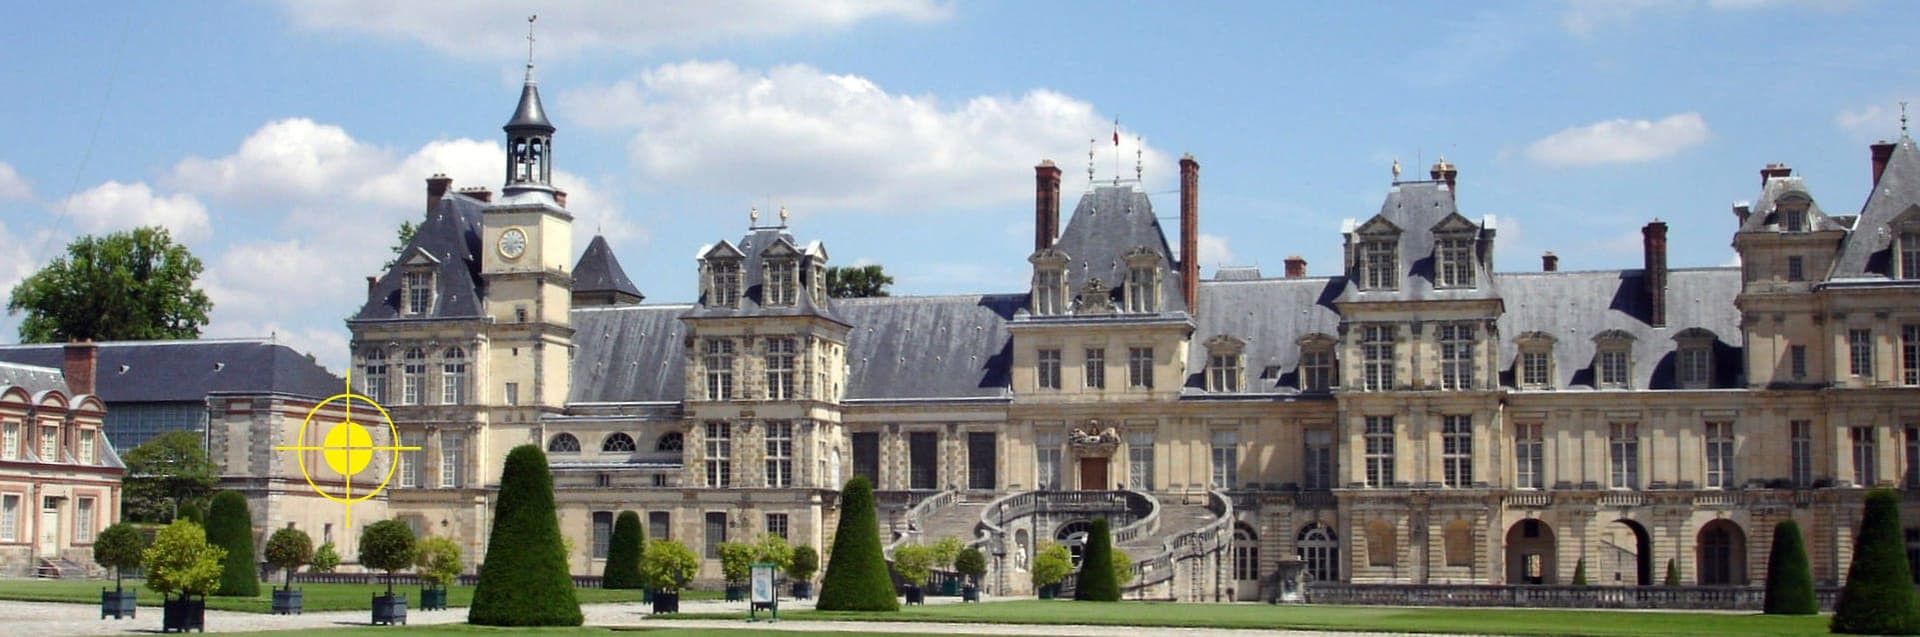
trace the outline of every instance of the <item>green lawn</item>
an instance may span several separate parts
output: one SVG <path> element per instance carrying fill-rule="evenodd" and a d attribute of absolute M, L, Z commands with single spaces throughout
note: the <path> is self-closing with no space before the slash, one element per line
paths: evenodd
<path fill-rule="evenodd" d="M 621 637 L 627 635 L 637 635 L 645 637 L 690 637 L 719 634 L 731 637 L 776 637 L 802 634 L 850 637 L 911 637 L 927 633 L 802 632 L 765 630 L 742 627 L 737 629 L 677 628 L 667 625 L 658 627 L 611 629 L 587 627 L 575 628 L 497 628 L 462 625 L 445 625 L 440 626 L 354 627 L 316 631 L 306 630 L 301 633 L 317 632 L 327 635 L 393 635 L 397 633 L 412 637 L 487 637 L 525 634 L 563 636 L 589 635 L 597 637 Z M 239 637 L 283 637 L 292 631 L 277 632 L 229 633 Z"/>
<path fill-rule="evenodd" d="M 1827 616 L 1766 616 L 1758 614 L 1502 609 L 1368 607 L 1356 606 L 1286 606 L 1227 604 L 1126 602 L 1110 603 L 1027 600 L 1003 602 L 910 607 L 898 613 L 795 611 L 781 613 L 783 619 L 803 620 L 904 621 L 980 623 L 1113 625 L 1120 626 L 1291 629 L 1391 632 L 1427 632 L 1512 635 L 1659 636 L 1826 635 Z M 739 617 L 738 613 L 676 616 L 689 619 Z"/>
<path fill-rule="evenodd" d="M 0 580 L 0 599 L 9 600 L 83 603 L 98 604 L 101 588 L 113 588 L 112 581 L 28 580 Z M 358 610 L 370 608 L 371 595 L 385 590 L 384 585 L 364 584 L 296 584 L 294 588 L 305 591 L 304 610 L 314 612 L 333 610 Z M 251 598 L 207 597 L 208 609 L 264 613 L 271 612 L 271 591 L 263 586 L 261 596 Z M 639 602 L 643 596 L 640 590 L 611 590 L 582 588 L 575 591 L 580 603 Z M 464 607 L 471 602 L 473 587 L 454 586 L 448 590 L 449 606 Z M 139 601 L 140 606 L 159 606 L 162 598 L 157 594 L 140 588 Z M 723 595 L 716 591 L 684 591 L 682 599 L 718 599 Z M 395 585 L 394 592 L 408 594 L 411 605 L 418 605 L 418 587 Z M 133 589 L 143 583 L 137 580 L 126 580 L 126 588 Z"/>

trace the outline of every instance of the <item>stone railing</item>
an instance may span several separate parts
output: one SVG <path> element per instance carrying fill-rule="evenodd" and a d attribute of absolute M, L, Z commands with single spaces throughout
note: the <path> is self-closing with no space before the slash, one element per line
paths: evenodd
<path fill-rule="evenodd" d="M 1117 529 L 1113 530 L 1111 540 L 1114 545 L 1135 541 L 1144 536 L 1150 536 L 1159 530 L 1162 508 L 1158 500 L 1149 494 L 1132 491 L 1123 491 L 1128 497 L 1129 512 L 1135 517 L 1134 521 Z"/>
<path fill-rule="evenodd" d="M 968 545 L 977 547 L 990 545 L 1005 533 L 1000 523 L 1042 513 L 1068 513 L 1131 512 L 1138 516 L 1144 511 L 1152 520 L 1142 517 L 1126 526 L 1134 526 L 1144 521 L 1157 525 L 1159 505 L 1152 497 L 1138 492 L 1124 491 L 1034 491 L 1011 494 L 994 500 L 982 509 L 980 535 Z"/>
<path fill-rule="evenodd" d="M 1543 508 L 1551 505 L 1553 498 L 1551 493 L 1545 492 L 1516 492 L 1504 496 L 1505 504 L 1510 507 L 1522 507 Z"/>
<path fill-rule="evenodd" d="M 1415 606 L 1451 606 L 1652 609 L 1761 610 L 1766 595 L 1763 587 L 1703 586 L 1639 586 L 1635 587 L 1370 584 L 1353 584 L 1334 582 L 1311 582 L 1305 589 L 1306 601 L 1315 604 Z M 1817 587 L 1816 595 L 1823 610 L 1831 610 L 1840 592 L 1840 587 Z"/>
<path fill-rule="evenodd" d="M 1598 507 L 1628 507 L 1644 505 L 1646 498 L 1645 494 L 1634 492 L 1609 492 L 1600 496 L 1598 500 Z"/>
<path fill-rule="evenodd" d="M 907 510 L 903 517 L 904 529 L 895 531 L 896 535 L 884 548 L 889 557 L 894 550 L 918 535 L 924 527 L 925 520 L 939 510 L 954 503 L 959 498 L 959 490 L 947 489 L 924 498 Z"/>
<path fill-rule="evenodd" d="M 1734 507 L 1741 506 L 1744 501 L 1741 493 L 1737 492 L 1721 491 L 1723 492 L 1705 492 L 1696 495 L 1693 500 L 1695 507 Z"/>
<path fill-rule="evenodd" d="M 1221 491 L 1209 491 L 1207 508 L 1216 515 L 1216 519 L 1199 528 L 1186 531 L 1163 540 L 1163 550 L 1160 554 L 1136 561 L 1131 567 L 1135 577 L 1126 589 L 1135 590 L 1173 579 L 1178 563 L 1194 559 L 1201 559 L 1213 553 L 1227 550 L 1231 541 L 1226 527 L 1233 522 L 1233 500 Z"/>

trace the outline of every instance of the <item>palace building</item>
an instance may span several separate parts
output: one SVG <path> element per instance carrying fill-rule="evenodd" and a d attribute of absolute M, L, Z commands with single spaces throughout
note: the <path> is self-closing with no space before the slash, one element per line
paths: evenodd
<path fill-rule="evenodd" d="M 1289 257 L 1283 277 L 1226 267 L 1204 281 L 1199 274 L 1200 164 L 1181 159 L 1177 200 L 1157 202 L 1132 181 L 1091 182 L 1063 221 L 1061 171 L 1049 161 L 1037 165 L 1032 279 L 977 295 L 829 299 L 827 246 L 778 218 L 695 250 L 695 268 L 641 277 L 696 276 L 697 299 L 650 303 L 598 236 L 577 263 L 567 195 L 552 184 L 554 128 L 530 77 L 506 129 L 508 170 L 499 194 L 428 178 L 425 221 L 394 267 L 370 281 L 368 301 L 350 321 L 355 387 L 389 406 L 405 446 L 387 507 L 422 531 L 453 536 L 480 562 L 503 459 L 510 447 L 535 443 L 548 451 L 575 573 L 599 574 L 615 514 L 639 511 L 651 537 L 681 540 L 706 558 L 702 578 L 719 578 L 716 544 L 775 534 L 820 548 L 832 540 L 839 484 L 857 474 L 874 480 L 891 545 L 958 536 L 988 551 L 990 593 L 1026 592 L 1026 566 L 1042 542 L 1077 543 L 1092 517 L 1109 516 L 1147 594 L 1182 599 L 1252 598 L 1283 560 L 1298 560 L 1312 579 L 1352 583 L 1567 584 L 1580 561 L 1598 585 L 1653 585 L 1673 563 L 1686 585 L 1740 585 L 1761 581 L 1775 521 L 1798 520 L 1820 582 L 1841 580 L 1865 486 L 1920 487 L 1920 156 L 1907 136 L 1871 147 L 1874 186 L 1857 214 L 1834 214 L 1786 166 L 1766 166 L 1756 201 L 1735 206 L 1726 226 L 1742 266 L 1669 269 L 1665 223 L 1644 226 L 1644 262 L 1617 271 L 1559 271 L 1550 253 L 1536 272 L 1497 271 L 1498 224 L 1460 197 L 1460 171 L 1442 159 L 1423 179 L 1393 180 L 1377 213 L 1345 224 L 1343 260 L 1330 276 L 1308 276 L 1304 261 Z M 1177 234 L 1158 223 L 1155 203 L 1177 207 Z"/>

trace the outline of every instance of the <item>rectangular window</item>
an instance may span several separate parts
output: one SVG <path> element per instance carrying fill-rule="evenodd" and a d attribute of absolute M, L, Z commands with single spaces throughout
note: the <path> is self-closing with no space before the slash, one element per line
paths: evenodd
<path fill-rule="evenodd" d="M 518 382 L 508 382 L 504 384 L 503 401 L 507 406 L 517 406 L 519 402 Z"/>
<path fill-rule="evenodd" d="M 1625 388 L 1629 386 L 1630 367 L 1629 362 L 1629 351 L 1624 348 L 1612 348 L 1599 351 L 1599 382 L 1601 387 L 1612 388 Z"/>
<path fill-rule="evenodd" d="M 1085 350 L 1084 375 L 1084 384 L 1087 389 L 1105 389 L 1106 385 L 1105 362 L 1105 348 L 1089 348 Z"/>
<path fill-rule="evenodd" d="M 1154 445 L 1154 435 L 1152 431 L 1129 431 L 1127 437 L 1130 484 L 1134 490 L 1151 491 L 1154 487 L 1155 454 Z"/>
<path fill-rule="evenodd" d="M 57 427 L 43 426 L 41 430 L 41 440 L 39 450 L 39 461 L 44 462 L 57 462 L 61 460 L 59 453 L 59 435 Z"/>
<path fill-rule="evenodd" d="M 413 315 L 425 314 L 431 312 L 432 291 L 432 275 L 428 272 L 409 272 L 404 275 L 404 284 L 407 290 L 407 303 L 406 314 Z"/>
<path fill-rule="evenodd" d="M 1042 432 L 1037 435 L 1035 444 L 1036 458 L 1036 489 L 1056 490 L 1060 488 L 1061 451 L 1062 437 L 1059 432 Z"/>
<path fill-rule="evenodd" d="M 1790 371 L 1793 380 L 1804 380 L 1807 376 L 1807 351 L 1805 345 L 1789 345 Z"/>
<path fill-rule="evenodd" d="M 1240 383 L 1242 372 L 1240 361 L 1241 357 L 1237 354 L 1221 354 L 1209 356 L 1208 373 L 1209 391 L 1216 392 L 1240 392 Z"/>
<path fill-rule="evenodd" d="M 1301 390 L 1309 392 L 1326 392 L 1333 386 L 1333 353 L 1330 349 L 1316 348 L 1301 351 Z"/>
<path fill-rule="evenodd" d="M 409 432 L 401 434 L 401 446 L 417 448 L 415 450 L 401 451 L 395 453 L 401 487 L 416 488 L 421 486 L 420 473 L 420 455 L 425 447 L 425 435 L 421 432 Z"/>
<path fill-rule="evenodd" d="M 1700 345 L 1686 345 L 1679 348 L 1677 353 L 1679 382 L 1683 388 L 1707 388 L 1710 384 L 1710 346 Z"/>
<path fill-rule="evenodd" d="M 1474 263 L 1472 255 L 1472 241 L 1465 239 L 1449 239 L 1440 242 L 1440 257 L 1442 265 L 1441 278 L 1441 287 L 1473 287 L 1475 283 Z"/>
<path fill-rule="evenodd" d="M 1129 386 L 1138 389 L 1153 389 L 1154 349 L 1149 347 L 1135 347 L 1129 349 Z"/>
<path fill-rule="evenodd" d="M 1610 423 L 1609 445 L 1611 488 L 1618 489 L 1634 489 L 1640 486 L 1640 460 L 1638 455 L 1639 443 L 1637 423 Z"/>
<path fill-rule="evenodd" d="M 1791 481 L 1796 488 L 1806 488 L 1811 486 L 1813 481 L 1813 447 L 1812 422 L 1808 420 L 1795 420 L 1790 422 L 1791 466 Z"/>
<path fill-rule="evenodd" d="M 1396 244 L 1391 241 L 1363 241 L 1361 245 L 1364 289 L 1373 290 L 1394 290 L 1397 286 L 1397 263 Z"/>
<path fill-rule="evenodd" d="M 767 399 L 781 401 L 796 399 L 794 388 L 794 364 L 797 347 L 796 339 L 790 338 L 769 338 L 766 342 L 766 352 L 765 361 L 766 365 Z"/>
<path fill-rule="evenodd" d="M 1039 315 L 1056 315 L 1064 312 L 1062 272 L 1055 270 L 1045 270 L 1036 272 L 1034 283 L 1034 297 L 1035 313 Z"/>
<path fill-rule="evenodd" d="M 967 432 L 968 454 L 968 488 L 978 490 L 994 490 L 997 486 L 996 476 L 998 467 L 997 456 L 997 438 L 995 432 Z"/>
<path fill-rule="evenodd" d="M 671 539 L 671 513 L 666 511 L 651 511 L 648 515 L 648 520 L 647 524 L 648 534 L 651 539 L 664 541 Z"/>
<path fill-rule="evenodd" d="M 1437 333 L 1440 349 L 1442 383 L 1443 389 L 1454 390 L 1465 390 L 1473 388 L 1474 349 L 1475 329 L 1472 324 L 1443 324 L 1438 326 Z"/>
<path fill-rule="evenodd" d="M 606 559 L 609 551 L 610 540 L 614 518 L 614 513 L 607 511 L 597 511 L 592 513 L 592 522 L 591 555 L 592 559 Z"/>
<path fill-rule="evenodd" d="M 1516 487 L 1524 489 L 1543 489 L 1545 484 L 1544 465 L 1544 443 L 1542 423 L 1517 423 L 1515 431 Z"/>
<path fill-rule="evenodd" d="M 18 533 L 21 496 L 13 494 L 0 495 L 0 541 L 15 541 L 19 539 Z"/>
<path fill-rule="evenodd" d="M 1367 325 L 1362 327 L 1361 344 L 1365 390 L 1371 391 L 1383 391 L 1395 389 L 1395 358 L 1394 327 L 1390 325 Z"/>
<path fill-rule="evenodd" d="M 1871 487 L 1878 483 L 1877 462 L 1877 446 L 1873 427 L 1849 427 L 1849 434 L 1852 448 L 1853 464 L 1853 482 L 1856 486 Z"/>
<path fill-rule="evenodd" d="M 383 353 L 377 357 L 369 356 L 363 365 L 362 386 L 362 393 L 376 402 L 383 403 L 388 402 L 388 367 Z"/>
<path fill-rule="evenodd" d="M 1156 300 L 1157 292 L 1155 283 L 1156 273 L 1153 267 L 1135 267 L 1130 269 L 1126 297 L 1129 312 L 1155 312 L 1157 305 Z"/>
<path fill-rule="evenodd" d="M 793 468 L 793 424 L 789 421 L 771 421 L 766 424 L 764 440 L 766 457 L 765 462 L 767 487 L 784 488 L 792 486 Z"/>
<path fill-rule="evenodd" d="M 420 405 L 425 404 L 424 398 L 426 375 L 426 360 L 424 354 L 419 354 L 417 349 L 404 360 L 402 368 L 402 393 L 401 404 L 412 405 Z"/>
<path fill-rule="evenodd" d="M 448 349 L 443 363 L 442 384 L 442 404 L 453 405 L 465 404 L 467 381 L 467 365 L 464 350 L 458 348 Z"/>
<path fill-rule="evenodd" d="M 910 489 L 929 490 L 938 488 L 938 433 L 925 431 L 908 433 Z"/>
<path fill-rule="evenodd" d="M 706 452 L 706 486 L 710 488 L 728 488 L 731 484 L 731 424 L 726 422 L 708 422 L 705 442 Z"/>
<path fill-rule="evenodd" d="M 1735 441 L 1731 422 L 1706 422 L 1705 427 L 1706 449 L 1706 487 L 1723 489 L 1735 487 L 1734 468 L 1734 453 Z"/>
<path fill-rule="evenodd" d="M 0 450 L 0 459 L 11 460 L 19 460 L 21 440 L 20 435 L 21 424 L 10 422 L 5 424 L 0 430 Z"/>
<path fill-rule="evenodd" d="M 1900 279 L 1920 279 L 1920 233 L 1908 232 L 1900 236 Z"/>
<path fill-rule="evenodd" d="M 1237 477 L 1239 460 L 1238 455 L 1238 432 L 1233 430 L 1216 430 L 1211 433 L 1212 453 L 1212 483 L 1215 488 L 1234 489 L 1238 486 Z"/>
<path fill-rule="evenodd" d="M 1793 282 L 1804 281 L 1804 261 L 1803 257 L 1797 256 L 1789 256 L 1787 263 L 1787 280 Z"/>
<path fill-rule="evenodd" d="M 852 450 L 853 475 L 866 477 L 876 489 L 881 485 L 879 473 L 879 434 L 875 432 L 855 432 L 850 435 L 850 442 Z"/>
<path fill-rule="evenodd" d="M 96 455 L 96 439 L 99 432 L 89 429 L 80 429 L 77 434 L 78 460 L 82 465 L 93 465 L 97 463 Z"/>
<path fill-rule="evenodd" d="M 1873 356 L 1871 331 L 1866 329 L 1850 329 L 1848 333 L 1850 368 L 1852 376 L 1871 377 L 1873 373 Z"/>
<path fill-rule="evenodd" d="M 446 488 L 457 488 L 464 485 L 464 470 L 465 466 L 464 439 L 462 434 L 443 432 L 441 436 L 441 487 Z"/>
<path fill-rule="evenodd" d="M 731 339 L 717 338 L 705 339 L 705 352 L 704 363 L 706 372 L 707 400 L 733 400 L 733 365 L 734 343 Z"/>
<path fill-rule="evenodd" d="M 726 512 L 707 512 L 705 516 L 705 539 L 704 554 L 707 559 L 719 559 L 719 546 L 727 541 L 727 527 Z"/>
<path fill-rule="evenodd" d="M 74 527 L 74 543 L 87 543 L 93 541 L 95 522 L 95 498 L 89 497 L 79 497 L 76 501 L 76 507 Z"/>
<path fill-rule="evenodd" d="M 722 262 L 713 264 L 712 269 L 713 274 L 712 305 L 723 307 L 737 307 L 740 293 L 740 264 L 731 262 Z"/>
<path fill-rule="evenodd" d="M 1306 489 L 1331 489 L 1334 485 L 1333 439 L 1331 431 L 1324 429 L 1305 430 L 1304 441 L 1304 480 Z"/>
<path fill-rule="evenodd" d="M 778 537 L 782 539 L 789 539 L 789 521 L 788 514 L 784 513 L 768 513 L 766 516 L 766 531 L 768 535 Z"/>
<path fill-rule="evenodd" d="M 1471 416 L 1463 415 L 1445 415 L 1443 419 L 1442 443 L 1443 479 L 1445 486 L 1455 488 L 1463 488 L 1472 486 L 1473 466 L 1473 437 Z"/>
<path fill-rule="evenodd" d="M 1902 384 L 1910 386 L 1920 385 L 1920 325 L 1906 325 L 1902 327 L 1901 348 L 1902 374 Z"/>
<path fill-rule="evenodd" d="M 1394 482 L 1394 450 L 1395 442 L 1393 416 L 1366 416 L 1364 437 L 1365 471 L 1366 486 L 1374 488 L 1391 487 Z"/>
<path fill-rule="evenodd" d="M 1039 349 L 1038 354 L 1038 360 L 1036 368 L 1037 384 L 1040 390 L 1061 390 L 1062 360 L 1061 349 Z"/>
<path fill-rule="evenodd" d="M 1904 429 L 1905 437 L 1905 467 L 1904 478 L 1905 486 L 1909 489 L 1920 488 L 1920 427 L 1909 426 Z"/>
<path fill-rule="evenodd" d="M 1529 351 L 1521 353 L 1522 385 L 1527 388 L 1549 388 L 1551 382 L 1549 369 L 1550 353 L 1545 351 Z"/>
<path fill-rule="evenodd" d="M 793 261 L 786 259 L 766 260 L 764 274 L 767 293 L 767 304 L 771 306 L 790 306 L 796 303 L 797 267 Z"/>

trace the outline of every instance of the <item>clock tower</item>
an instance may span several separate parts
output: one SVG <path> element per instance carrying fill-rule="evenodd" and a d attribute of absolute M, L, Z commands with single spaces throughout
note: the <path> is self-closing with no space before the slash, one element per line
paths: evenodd
<path fill-rule="evenodd" d="M 503 129 L 506 135 L 506 175 L 501 197 L 483 211 L 481 265 L 485 314 L 490 318 L 490 386 L 482 390 L 487 402 L 502 408 L 531 407 L 523 413 L 502 414 L 508 418 L 532 418 L 537 408 L 559 408 L 564 404 L 569 384 L 571 284 L 571 214 L 565 209 L 565 193 L 552 186 L 552 141 L 555 128 L 546 117 L 530 67 L 516 110 Z"/>

